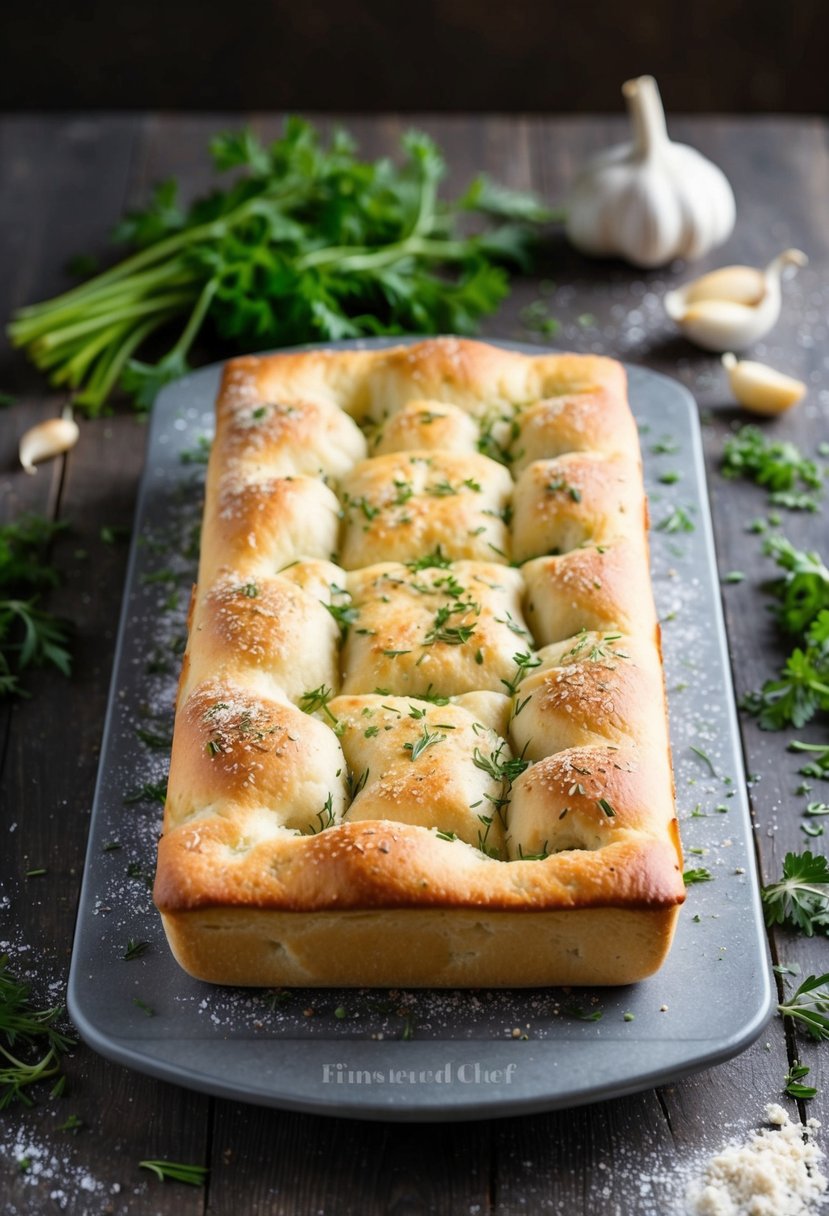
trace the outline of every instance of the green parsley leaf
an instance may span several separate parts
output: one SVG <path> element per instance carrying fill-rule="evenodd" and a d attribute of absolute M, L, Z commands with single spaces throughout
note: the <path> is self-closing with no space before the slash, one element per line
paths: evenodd
<path fill-rule="evenodd" d="M 814 496 L 791 494 L 799 483 L 811 490 L 820 490 L 822 483 L 822 472 L 815 462 L 804 457 L 798 448 L 790 442 L 768 439 L 758 427 L 750 425 L 743 427 L 724 444 L 721 468 L 723 476 L 730 478 L 745 477 L 766 488 L 771 492 L 771 502 L 792 509 L 815 509 Z"/>
<path fill-rule="evenodd" d="M 687 870 L 683 874 L 683 880 L 686 887 L 692 885 L 712 881 L 713 877 L 709 870 L 705 868 L 696 868 Z"/>
<path fill-rule="evenodd" d="M 805 1030 L 814 1039 L 820 1041 L 829 1040 L 829 974 L 823 974 L 819 976 L 810 975 L 798 988 L 793 995 L 778 1005 L 778 1010 L 783 1017 L 789 1017 Z"/>
<path fill-rule="evenodd" d="M 826 857 L 805 851 L 801 854 L 787 853 L 784 860 L 781 879 L 763 888 L 761 895 L 766 922 L 769 926 L 780 925 L 799 931 L 811 938 L 816 932 L 829 933 L 829 868 Z"/>

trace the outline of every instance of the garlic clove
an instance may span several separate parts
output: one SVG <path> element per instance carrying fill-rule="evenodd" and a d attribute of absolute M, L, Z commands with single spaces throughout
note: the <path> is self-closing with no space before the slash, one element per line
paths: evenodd
<path fill-rule="evenodd" d="M 704 300 L 690 307 L 673 304 L 679 315 L 668 312 L 678 323 L 685 337 L 703 349 L 720 353 L 728 344 L 741 349 L 744 342 L 738 337 L 753 326 L 755 319 L 752 309 L 745 305 L 723 300 Z M 739 339 L 734 341 L 735 334 Z"/>
<path fill-rule="evenodd" d="M 724 267 L 704 275 L 692 282 L 685 294 L 685 303 L 690 304 L 703 300 L 715 299 L 726 300 L 751 306 L 758 304 L 763 297 L 766 289 L 764 273 L 758 269 L 746 266 L 737 265 Z"/>
<path fill-rule="evenodd" d="M 688 339 L 704 349 L 719 352 L 742 350 L 768 333 L 778 321 L 782 303 L 781 282 L 788 270 L 807 264 L 806 256 L 798 250 L 788 249 L 771 261 L 764 270 L 741 266 L 729 266 L 705 275 L 666 294 L 664 304 L 666 311 Z"/>
<path fill-rule="evenodd" d="M 43 460 L 50 459 L 69 450 L 77 443 L 79 436 L 79 428 L 71 415 L 47 420 L 30 428 L 21 438 L 19 446 L 19 459 L 24 470 L 31 475 L 37 472 L 35 465 Z"/>
<path fill-rule="evenodd" d="M 743 407 L 753 412 L 764 415 L 774 415 L 784 412 L 802 400 L 808 390 L 806 384 L 763 364 L 748 360 L 738 361 L 733 353 L 725 353 L 721 359 L 728 373 L 731 392 Z"/>

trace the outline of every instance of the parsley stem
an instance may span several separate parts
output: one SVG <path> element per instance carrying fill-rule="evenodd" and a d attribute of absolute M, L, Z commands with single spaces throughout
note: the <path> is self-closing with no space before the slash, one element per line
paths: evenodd
<path fill-rule="evenodd" d="M 34 348 L 36 353 L 53 349 L 100 328 L 103 323 L 132 319 L 150 313 L 156 312 L 164 308 L 173 308 L 190 302 L 192 294 L 179 292 L 126 306 L 109 313 L 104 317 L 96 316 L 84 321 L 48 333 L 37 339 Z"/>
<path fill-rule="evenodd" d="M 186 355 L 204 320 L 218 286 L 218 280 L 214 277 L 205 284 L 196 302 L 186 326 L 175 345 L 169 353 L 169 357 L 176 355 Z"/>
<path fill-rule="evenodd" d="M 175 311 L 168 311 L 148 320 L 144 325 L 137 328 L 113 351 L 108 361 L 99 363 L 87 388 L 77 396 L 77 401 L 82 404 L 100 405 L 114 386 L 125 364 L 134 351 L 151 333 L 171 319 L 175 315 Z"/>

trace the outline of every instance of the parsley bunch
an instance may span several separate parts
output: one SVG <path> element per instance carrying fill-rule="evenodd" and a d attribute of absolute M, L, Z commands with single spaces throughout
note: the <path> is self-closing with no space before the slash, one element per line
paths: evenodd
<path fill-rule="evenodd" d="M 70 656 L 66 647 L 66 631 L 63 623 L 39 606 L 39 592 L 58 584 L 57 572 L 43 560 L 45 549 L 63 525 L 30 514 L 0 528 L 0 696 L 25 693 L 20 684 L 20 675 L 26 668 L 51 664 L 68 676 L 70 671 Z"/>
<path fill-rule="evenodd" d="M 158 186 L 148 207 L 128 214 L 114 235 L 136 250 L 126 260 L 60 297 L 19 310 L 9 329 L 10 336 L 55 383 L 75 390 L 76 403 L 97 415 L 118 383 L 134 396 L 136 406 L 148 409 L 160 387 L 188 370 L 188 353 L 208 316 L 220 337 L 242 350 L 372 335 L 474 331 L 480 318 L 494 311 L 509 289 L 503 263 L 526 265 L 533 226 L 551 217 L 533 197 L 479 178 L 453 203 L 440 202 L 437 189 L 446 168 L 438 148 L 425 134 L 413 132 L 402 138 L 403 164 L 360 161 L 350 136 L 339 131 L 326 146 L 312 125 L 292 117 L 281 138 L 266 148 L 249 132 L 218 136 L 210 150 L 217 171 L 241 171 L 232 185 L 182 208 L 174 180 Z M 154 334 L 179 328 L 174 344 L 156 361 L 137 360 Z M 470 235 L 460 232 L 460 219 L 469 214 L 498 221 Z"/>
<path fill-rule="evenodd" d="M 773 537 L 766 543 L 766 552 L 774 557 L 785 576 L 774 584 L 773 590 L 777 599 L 774 612 L 783 630 L 801 641 L 787 659 L 778 679 L 767 680 L 760 691 L 751 693 L 743 700 L 744 707 L 757 716 L 762 729 L 781 729 L 790 724 L 800 728 L 819 711 L 829 711 L 829 571 L 817 553 L 797 550 L 785 537 Z"/>
<path fill-rule="evenodd" d="M 721 471 L 726 478 L 745 477 L 768 489 L 771 503 L 787 508 L 814 511 L 818 509 L 817 496 L 822 487 L 822 469 L 812 460 L 805 457 L 792 442 L 767 439 L 757 426 L 746 425 L 724 443 Z"/>

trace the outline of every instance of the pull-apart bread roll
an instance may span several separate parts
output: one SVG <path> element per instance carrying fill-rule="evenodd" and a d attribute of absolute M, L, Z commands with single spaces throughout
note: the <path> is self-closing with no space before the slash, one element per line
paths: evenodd
<path fill-rule="evenodd" d="M 233 360 L 225 370 L 208 473 L 200 565 L 180 686 L 155 896 L 173 952 L 187 972 L 210 982 L 254 985 L 509 986 L 630 983 L 655 972 L 666 955 L 684 896 L 659 638 L 648 567 L 647 513 L 638 440 L 621 364 L 594 356 L 517 354 L 471 341 L 439 339 L 384 350 L 312 352 Z"/>

